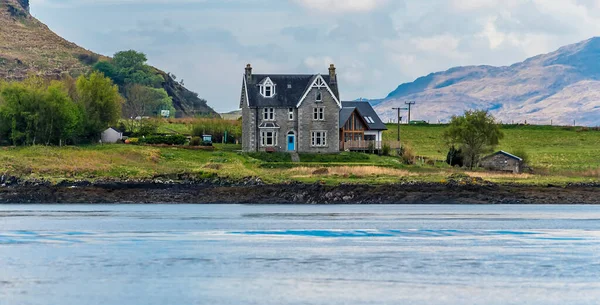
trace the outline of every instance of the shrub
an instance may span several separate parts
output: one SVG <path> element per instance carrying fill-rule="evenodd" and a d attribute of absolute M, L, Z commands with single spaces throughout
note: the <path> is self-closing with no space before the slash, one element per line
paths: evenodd
<path fill-rule="evenodd" d="M 129 138 L 124 142 L 127 144 L 139 144 L 139 138 Z"/>
<path fill-rule="evenodd" d="M 318 169 L 313 171 L 312 174 L 313 175 L 325 175 L 329 174 L 329 169 L 327 168 L 320 168 Z"/>
<path fill-rule="evenodd" d="M 522 159 L 524 164 L 528 165 L 530 161 L 529 155 L 528 154 L 524 149 L 520 148 L 510 152 L 514 155 L 521 158 Z"/>
<path fill-rule="evenodd" d="M 402 159 L 405 164 L 414 164 L 415 159 L 415 155 L 413 149 L 409 146 L 405 144 L 403 144 L 399 150 L 398 153 L 399 153 L 399 157 Z"/>
<path fill-rule="evenodd" d="M 193 146 L 200 146 L 202 143 L 202 139 L 199 137 L 193 137 L 190 141 L 190 145 Z"/>
<path fill-rule="evenodd" d="M 389 156 L 391 152 L 391 148 L 389 144 L 388 145 L 387 143 L 383 145 L 382 150 L 382 154 L 385 156 Z"/>
<path fill-rule="evenodd" d="M 171 136 L 151 136 L 141 139 L 140 140 L 141 143 L 155 145 L 161 144 L 172 145 L 182 145 L 186 144 L 187 140 L 186 136 L 180 135 L 173 135 Z"/>
<path fill-rule="evenodd" d="M 93 65 L 97 63 L 99 59 L 99 57 L 97 54 L 89 53 L 81 53 L 77 55 L 77 56 L 80 62 L 86 65 L 92 66 Z"/>
<path fill-rule="evenodd" d="M 456 149 L 455 146 L 452 146 L 449 151 L 447 155 L 446 162 L 447 163 L 452 166 L 456 166 L 463 167 L 464 165 L 464 158 L 461 149 Z"/>
<path fill-rule="evenodd" d="M 148 137 L 156 133 L 160 124 L 158 120 L 144 119 L 143 119 L 139 121 L 139 126 L 136 132 L 134 132 L 134 135 L 139 137 L 144 136 Z"/>

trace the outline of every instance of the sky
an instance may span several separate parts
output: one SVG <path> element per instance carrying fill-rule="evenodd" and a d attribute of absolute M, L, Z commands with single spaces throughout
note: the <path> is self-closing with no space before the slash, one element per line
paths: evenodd
<path fill-rule="evenodd" d="M 209 105 L 220 113 L 238 109 L 242 77 L 245 65 L 251 62 L 255 73 L 292 73 L 326 74 L 330 63 L 336 64 L 342 99 L 383 98 L 399 85 L 430 73 L 464 65 L 509 65 L 539 54 L 553 51 L 562 46 L 600 35 L 600 0 L 31 0 L 31 13 L 61 36 L 87 49 L 109 56 L 118 51 L 132 49 L 146 53 L 151 64 L 184 80 L 186 87 L 208 100 Z"/>

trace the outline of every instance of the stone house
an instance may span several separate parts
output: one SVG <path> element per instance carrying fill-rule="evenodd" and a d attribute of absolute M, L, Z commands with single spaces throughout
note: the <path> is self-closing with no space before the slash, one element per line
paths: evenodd
<path fill-rule="evenodd" d="M 339 118 L 342 107 L 340 100 L 335 65 L 330 65 L 328 75 L 292 74 L 287 75 L 277 74 L 253 74 L 251 65 L 247 65 L 243 79 L 240 106 L 242 110 L 242 128 L 243 132 L 242 141 L 243 151 L 249 152 L 266 151 L 296 152 L 307 153 L 335 153 L 340 151 L 339 142 Z"/>
<path fill-rule="evenodd" d="M 486 169 L 494 171 L 499 171 L 516 173 L 520 173 L 523 171 L 524 167 L 523 159 L 517 156 L 511 154 L 504 151 L 500 151 L 488 156 L 483 158 L 480 162 L 480 166 Z"/>

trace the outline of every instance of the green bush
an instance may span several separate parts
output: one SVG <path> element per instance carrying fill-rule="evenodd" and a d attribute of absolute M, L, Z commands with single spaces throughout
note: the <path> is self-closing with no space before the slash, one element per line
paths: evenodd
<path fill-rule="evenodd" d="M 390 156 L 391 150 L 391 148 L 389 144 L 384 144 L 382 148 L 382 155 L 386 156 Z"/>
<path fill-rule="evenodd" d="M 140 139 L 140 143 L 155 145 L 159 144 L 174 145 L 182 145 L 186 144 L 187 140 L 186 136 L 180 135 L 173 135 L 169 136 L 151 136 Z"/>
<path fill-rule="evenodd" d="M 520 148 L 512 151 L 510 153 L 522 159 L 524 164 L 528 165 L 530 161 L 529 155 L 524 149 Z"/>
<path fill-rule="evenodd" d="M 279 163 L 292 162 L 290 154 L 281 152 L 268 153 L 262 152 L 256 152 L 254 153 L 247 153 L 248 156 L 252 158 L 257 159 L 264 162 L 275 163 Z"/>
<path fill-rule="evenodd" d="M 303 154 L 299 154 L 301 162 L 321 162 L 325 163 L 332 162 L 342 163 L 347 162 L 358 162 L 369 161 L 370 159 L 368 155 L 363 153 L 347 152 L 343 152 L 338 154 L 309 154 L 305 153 Z"/>
<path fill-rule="evenodd" d="M 193 137 L 190 141 L 190 145 L 193 146 L 200 146 L 202 143 L 202 139 L 199 137 Z"/>

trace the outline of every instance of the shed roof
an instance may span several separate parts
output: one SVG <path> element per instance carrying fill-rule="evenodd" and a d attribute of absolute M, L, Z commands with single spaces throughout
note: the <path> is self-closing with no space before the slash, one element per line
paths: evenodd
<path fill-rule="evenodd" d="M 510 158 L 515 159 L 519 161 L 523 161 L 523 159 L 519 157 L 504 151 L 499 151 L 495 153 L 484 158 L 482 159 L 487 159 L 497 155 L 501 154 Z"/>
<path fill-rule="evenodd" d="M 118 133 L 122 133 L 124 132 L 120 130 L 116 127 L 110 127 L 105 130 L 103 131 L 105 132 L 111 130 L 111 129 Z"/>

